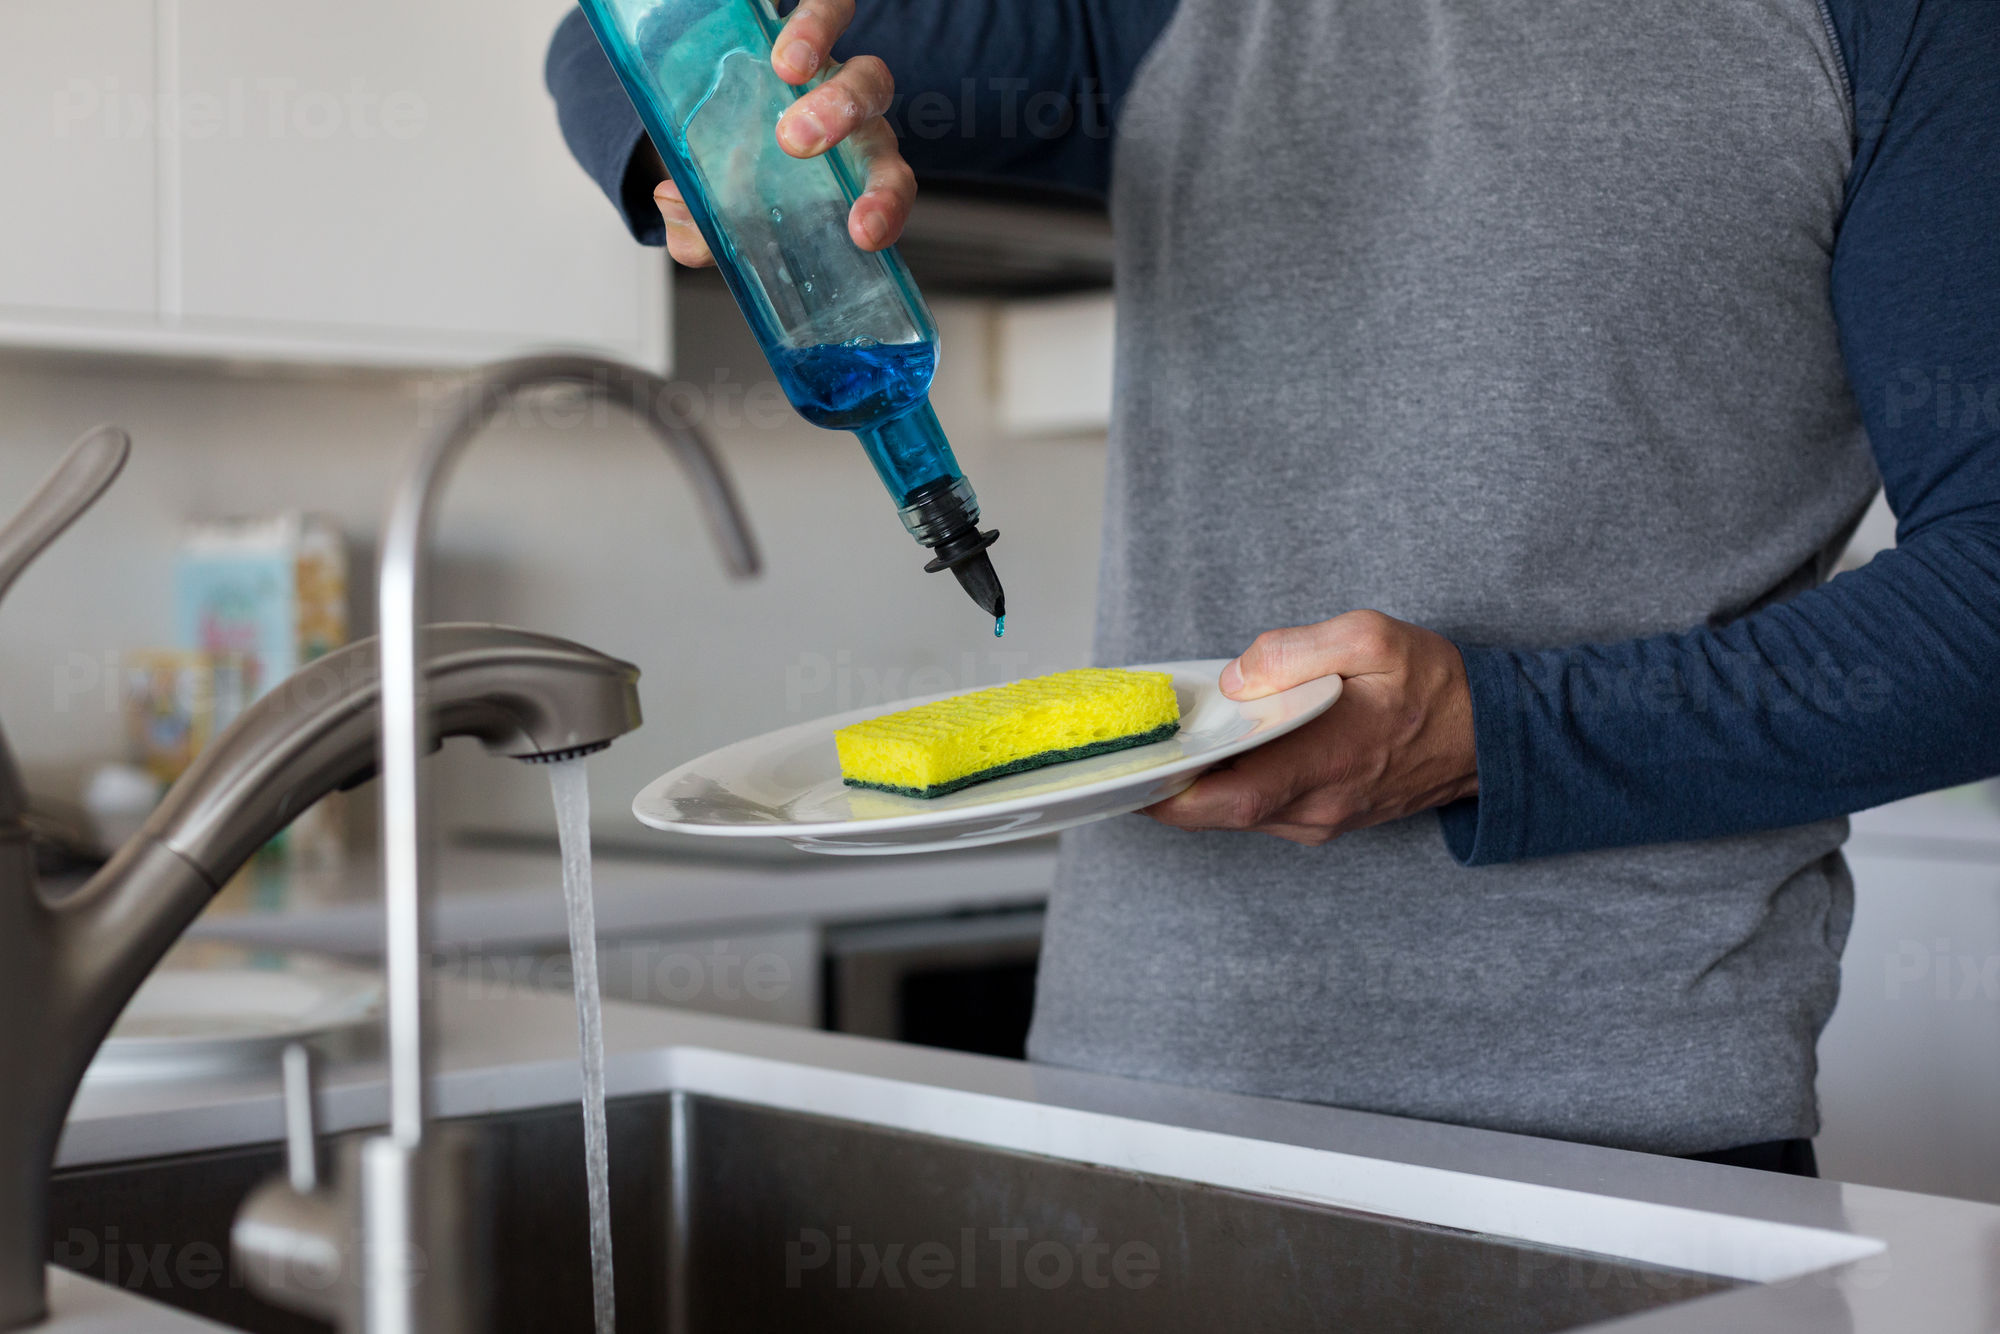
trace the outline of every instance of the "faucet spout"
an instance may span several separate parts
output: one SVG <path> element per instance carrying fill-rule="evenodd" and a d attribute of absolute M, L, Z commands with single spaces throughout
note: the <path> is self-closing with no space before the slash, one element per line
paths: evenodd
<path fill-rule="evenodd" d="M 375 640 L 365 640 L 323 656 L 252 705 L 229 731 L 206 750 L 149 820 L 144 832 L 219 882 L 308 806 L 331 790 L 350 788 L 373 776 L 379 760 L 380 678 Z M 636 666 L 566 640 L 497 625 L 449 624 L 428 626 L 422 635 L 425 687 L 431 715 L 432 749 L 445 737 L 473 737 L 498 756 L 541 761 L 599 750 L 641 725 Z"/>
<path fill-rule="evenodd" d="M 425 563 L 437 504 L 459 458 L 496 414 L 523 392 L 554 385 L 573 386 L 626 409 L 654 433 L 680 465 L 694 489 L 726 568 L 738 578 L 756 574 L 761 560 L 729 479 L 701 434 L 674 409 L 672 387 L 655 375 L 624 363 L 582 355 L 548 355 L 499 363 L 478 375 L 461 401 L 412 455 L 393 491 L 382 536 L 378 589 L 383 661 L 381 794 L 391 1138 L 409 1152 L 420 1148 L 429 1111 L 423 973 L 426 961 L 424 800 L 418 757 L 425 751 L 423 682 L 417 671 L 416 629 L 424 621 Z M 406 1301 L 400 1311 L 385 1316 L 382 1334 L 417 1334 L 417 1309 Z"/>
<path fill-rule="evenodd" d="M 741 578 L 757 572 L 758 554 L 727 476 L 698 431 L 672 408 L 672 389 L 655 375 L 621 363 L 585 356 L 549 356 L 502 363 L 472 381 L 469 393 L 412 456 L 393 493 L 382 537 L 378 592 L 382 647 L 381 789 L 390 1122 L 387 1134 L 361 1143 L 353 1188 L 370 1246 L 345 1327 L 369 1334 L 469 1334 L 481 1324 L 480 1296 L 466 1280 L 472 1244 L 454 1220 L 468 1215 L 468 1187 L 451 1145 L 429 1132 L 424 970 L 427 966 L 425 882 L 429 844 L 424 834 L 421 756 L 428 742 L 425 679 L 418 669 L 418 627 L 423 621 L 426 556 L 436 505 L 459 457 L 497 412 L 523 391 L 555 383 L 578 387 L 626 408 L 659 437 L 690 479 L 726 568 Z M 255 1199 L 247 1208 L 253 1226 L 265 1220 Z M 427 1251 L 430 1263 L 420 1271 L 410 1259 Z M 311 1295 L 296 1295 L 302 1309 L 314 1309 Z"/>
<path fill-rule="evenodd" d="M 96 1001 L 108 1027 L 132 991 L 202 907 L 212 890 L 177 896 L 127 868 L 187 866 L 201 884 L 219 888 L 262 846 L 323 796 L 374 777 L 378 765 L 380 686 L 376 642 L 371 638 L 322 656 L 255 702 L 190 767 L 118 859 L 53 909 L 67 930 L 82 937 L 71 949 L 81 960 L 79 990 Z M 451 624 L 428 627 L 422 637 L 433 749 L 447 737 L 474 736 L 495 753 L 526 760 L 558 758 L 602 748 L 641 725 L 636 666 L 568 641 L 496 625 Z"/>

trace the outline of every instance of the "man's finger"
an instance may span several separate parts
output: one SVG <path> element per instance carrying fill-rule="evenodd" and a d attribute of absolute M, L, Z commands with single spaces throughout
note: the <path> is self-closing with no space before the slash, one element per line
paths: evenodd
<path fill-rule="evenodd" d="M 1184 792 L 1146 809 L 1146 813 L 1179 827 L 1211 829 L 1246 829 L 1284 818 L 1288 808 L 1317 782 L 1314 758 L 1326 741 L 1322 727 L 1312 725 L 1234 758 L 1226 767 L 1208 771 Z"/>
<path fill-rule="evenodd" d="M 1218 683 L 1224 694 L 1239 700 L 1258 699 L 1328 675 L 1354 676 L 1387 669 L 1395 662 L 1397 621 L 1375 611 L 1356 611 L 1316 624 L 1264 632 L 1244 653 L 1224 668 Z"/>
<path fill-rule="evenodd" d="M 867 164 L 866 185 L 850 214 L 849 226 L 852 239 L 863 251 L 878 251 L 896 242 L 908 221 L 916 197 L 917 185 L 914 173 L 900 155 L 894 133 L 879 117 L 864 124 L 851 140 Z"/>
<path fill-rule="evenodd" d="M 1309 792 L 1287 806 L 1274 812 L 1258 827 L 1258 831 L 1295 839 L 1299 831 L 1317 831 L 1323 840 L 1369 823 L 1367 812 L 1358 806 L 1353 795 L 1335 790 L 1318 789 Z"/>
<path fill-rule="evenodd" d="M 780 118 L 777 129 L 780 146 L 793 157 L 815 157 L 887 111 L 894 94 L 894 80 L 887 67 L 878 57 L 862 56 L 846 62 L 829 80 L 798 99 Z"/>
<path fill-rule="evenodd" d="M 667 247 L 672 258 L 681 265 L 697 268 L 713 266 L 714 259 L 704 238 L 695 223 L 677 186 L 668 178 L 655 187 L 654 198 L 665 226 Z"/>
<path fill-rule="evenodd" d="M 1166 824 L 1190 830 L 1248 830 L 1261 824 L 1290 803 L 1291 793 L 1233 768 L 1209 772 L 1183 792 L 1145 809 L 1145 813 Z"/>
<path fill-rule="evenodd" d="M 1260 826 L 1249 832 L 1271 836 L 1306 847 L 1320 847 L 1340 836 L 1337 832 L 1329 827 L 1272 822 Z"/>
<path fill-rule="evenodd" d="M 830 60 L 835 43 L 852 21 L 855 9 L 854 0 L 803 0 L 780 31 L 773 48 L 773 67 L 785 82 L 796 85 L 806 82 Z"/>

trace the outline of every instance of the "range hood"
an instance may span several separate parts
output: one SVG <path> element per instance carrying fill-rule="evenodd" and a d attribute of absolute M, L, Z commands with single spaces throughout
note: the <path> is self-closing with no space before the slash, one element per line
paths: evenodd
<path fill-rule="evenodd" d="M 1025 298 L 1109 291 L 1112 282 L 1113 248 L 1110 221 L 1102 205 L 1066 194 L 926 181 L 898 248 L 925 294 L 1002 298 Z M 681 271 L 676 281 L 712 282 L 719 291 L 722 285 L 714 270 Z"/>
<path fill-rule="evenodd" d="M 1044 194 L 926 181 L 899 247 L 920 286 L 927 292 L 1004 297 L 1028 297 L 1108 290 L 1112 284 L 1113 246 L 1110 219 L 1101 204 L 1051 192 Z"/>

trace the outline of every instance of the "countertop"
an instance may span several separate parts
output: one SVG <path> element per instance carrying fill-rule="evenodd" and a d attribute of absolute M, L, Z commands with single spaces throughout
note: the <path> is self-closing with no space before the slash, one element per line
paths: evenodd
<path fill-rule="evenodd" d="M 1925 794 L 1861 812 L 1852 817 L 1850 847 L 1857 852 L 1882 853 L 1908 852 L 1985 861 L 2000 860 L 2000 779 Z"/>
<path fill-rule="evenodd" d="M 858 858 L 795 853 L 738 856 L 643 852 L 616 845 L 597 849 L 592 864 L 599 935 L 607 938 L 692 936 L 801 923 L 825 924 L 1022 906 L 1045 901 L 1053 882 L 1056 853 L 1052 838 L 956 853 Z M 439 887 L 431 944 L 440 951 L 539 946 L 567 939 L 559 856 L 554 845 L 447 846 L 438 856 L 434 883 Z M 267 948 L 300 948 L 359 957 L 379 957 L 383 927 L 378 865 L 368 856 L 356 856 L 343 875 L 328 882 L 295 881 L 268 895 L 230 891 L 189 930 L 186 939 Z"/>
<path fill-rule="evenodd" d="M 603 937 L 701 935 L 802 923 L 821 924 L 1012 907 L 1044 902 L 1053 884 L 1056 856 L 1053 838 L 955 853 L 867 858 L 831 857 L 757 845 L 704 847 L 700 841 L 600 844 L 594 862 L 598 923 Z M 438 949 L 536 947 L 565 939 L 559 857 L 552 843 L 514 840 L 450 845 L 438 855 L 434 943 Z M 302 948 L 361 957 L 379 957 L 382 931 L 378 869 L 371 855 L 358 852 L 340 876 L 279 885 L 274 892 L 230 892 L 188 932 L 188 938 L 262 948 Z M 2000 785 L 1990 783 L 1912 798 L 1855 815 L 1851 845 L 1857 852 L 1918 852 L 2000 860 Z"/>
<path fill-rule="evenodd" d="M 2000 1208 L 1824 1181 L 1811 1181 L 1328 1108 L 1182 1089 L 836 1035 L 616 1003 L 606 1005 L 609 1092 L 614 1096 L 682 1089 L 992 1145 L 1411 1218 L 1448 1226 L 1734 1275 L 1757 1285 L 1629 1320 L 1619 1328 L 1668 1334 L 1725 1329 L 1866 1334 L 1987 1334 L 2000 1327 Z M 474 991 L 440 980 L 436 1013 L 441 1043 L 435 1099 L 440 1114 L 457 1118 L 560 1103 L 578 1096 L 574 1015 L 566 998 L 530 991 Z M 228 1081 L 88 1089 L 77 1103 L 58 1156 L 64 1167 L 277 1140 L 282 1122 L 274 1075 L 255 1074 Z M 325 1120 L 331 1132 L 380 1124 L 387 1108 L 380 1062 L 365 1056 L 333 1065 L 326 1080 Z M 52 1328 L 63 1334 L 201 1329 L 165 1314 L 143 1319 L 64 1279 L 65 1301 L 79 1293 L 124 1323 L 93 1323 L 73 1304 Z"/>

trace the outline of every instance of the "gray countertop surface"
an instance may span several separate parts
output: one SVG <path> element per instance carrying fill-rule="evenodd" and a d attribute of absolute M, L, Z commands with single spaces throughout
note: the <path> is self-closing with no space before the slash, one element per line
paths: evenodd
<path fill-rule="evenodd" d="M 950 854 L 881 857 L 664 855 L 617 848 L 597 850 L 593 868 L 598 933 L 606 938 L 692 936 L 801 923 L 826 924 L 1019 906 L 1045 900 L 1054 879 L 1054 840 L 1045 839 Z M 552 843 L 451 846 L 438 855 L 433 946 L 440 951 L 528 948 L 566 940 L 560 858 Z M 357 856 L 341 876 L 282 881 L 271 894 L 228 893 L 186 933 L 188 939 L 253 947 L 302 948 L 360 957 L 379 957 L 383 926 L 378 869 L 371 859 Z"/>
<path fill-rule="evenodd" d="M 1643 1245 L 1650 1232 L 1711 1238 L 1716 1256 L 1747 1256 L 1761 1247 L 1848 1258 L 1805 1265 L 1809 1272 L 1634 1318 L 1617 1327 L 1637 1331 L 1747 1330 L 1861 1334 L 1985 1334 L 2000 1329 L 2000 1208 L 1824 1181 L 1810 1181 L 1355 1112 L 1182 1089 L 663 1009 L 609 1003 L 605 1022 L 612 1096 L 682 1088 L 800 1104 L 836 1117 L 844 1107 L 882 1107 L 905 1128 L 1034 1150 L 1033 1134 L 1098 1136 L 1092 1156 L 1152 1141 L 1153 1169 L 1197 1179 L 1287 1153 L 1268 1192 L 1435 1220 L 1470 1207 L 1531 1239 L 1570 1236 L 1609 1252 L 1616 1234 Z M 441 1116 L 464 1117 L 560 1103 L 578 1096 L 574 1013 L 566 998 L 526 989 L 479 989 L 441 980 L 436 1015 L 440 1044 L 435 1100 Z M 87 1088 L 77 1103 L 59 1152 L 64 1167 L 277 1140 L 282 1124 L 275 1075 L 252 1071 L 234 1079 Z M 381 1124 L 387 1109 L 381 1064 L 366 1054 L 331 1064 L 325 1086 L 325 1121 L 333 1133 Z M 58 1297 L 97 1303 L 98 1315 L 62 1313 L 59 1334 L 202 1328 L 165 1313 L 154 1314 L 65 1277 Z"/>
<path fill-rule="evenodd" d="M 1860 853 L 1897 854 L 1986 861 L 2000 860 L 2000 779 L 1927 794 L 1857 813 L 1851 820 L 1850 850 Z"/>
<path fill-rule="evenodd" d="M 802 923 L 827 924 L 1009 907 L 1044 901 L 1054 881 L 1055 840 L 1045 839 L 949 854 L 855 858 L 810 855 L 781 845 L 707 846 L 700 840 L 600 844 L 595 861 L 597 915 L 602 936 L 697 936 Z M 434 941 L 439 950 L 531 948 L 559 943 L 565 939 L 559 857 L 552 841 L 491 840 L 450 845 L 439 856 L 436 882 L 440 885 Z M 356 854 L 342 874 L 282 883 L 271 893 L 229 894 L 190 930 L 189 938 L 255 947 L 304 948 L 361 957 L 379 956 L 382 930 L 378 870 L 369 854 Z M 1911 799 L 1861 813 L 1853 820 L 1853 850 L 2000 860 L 2000 786 L 1985 784 Z"/>

